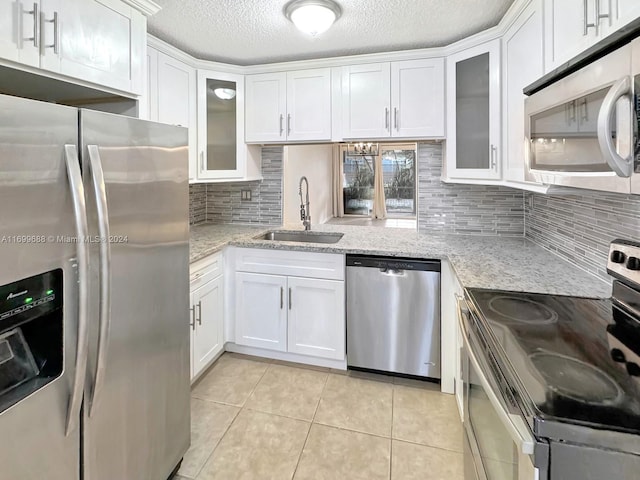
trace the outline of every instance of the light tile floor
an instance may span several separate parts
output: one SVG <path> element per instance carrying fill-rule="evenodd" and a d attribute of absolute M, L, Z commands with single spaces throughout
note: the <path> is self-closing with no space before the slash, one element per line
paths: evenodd
<path fill-rule="evenodd" d="M 235 480 L 342 480 L 463 480 L 462 429 L 454 397 L 440 393 L 438 384 L 356 372 L 342 372 L 225 353 L 192 390 L 192 433 L 191 444 L 176 480 Z"/>

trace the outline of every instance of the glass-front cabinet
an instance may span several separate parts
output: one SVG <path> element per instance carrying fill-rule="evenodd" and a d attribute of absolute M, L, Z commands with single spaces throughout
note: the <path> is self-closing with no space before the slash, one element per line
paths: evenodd
<path fill-rule="evenodd" d="M 453 87 L 448 89 L 447 98 L 447 134 L 445 179 L 485 179 L 490 180 L 499 179 L 501 174 L 500 169 L 500 44 L 498 39 L 451 55 L 447 60 L 447 77 Z"/>
<path fill-rule="evenodd" d="M 259 148 L 248 149 L 244 141 L 244 103 L 245 97 L 244 76 L 235 74 L 198 70 L 198 140 L 197 179 L 205 181 L 232 181 L 255 180 L 260 178 L 259 165 Z"/>

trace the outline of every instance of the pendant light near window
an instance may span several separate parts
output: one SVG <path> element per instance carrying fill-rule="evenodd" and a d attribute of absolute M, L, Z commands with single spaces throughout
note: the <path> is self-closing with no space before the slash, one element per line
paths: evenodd
<path fill-rule="evenodd" d="M 331 26 L 341 15 L 341 9 L 339 5 L 331 0 L 293 0 L 285 6 L 284 13 L 287 18 L 300 30 L 305 33 L 315 36 L 328 30 Z"/>

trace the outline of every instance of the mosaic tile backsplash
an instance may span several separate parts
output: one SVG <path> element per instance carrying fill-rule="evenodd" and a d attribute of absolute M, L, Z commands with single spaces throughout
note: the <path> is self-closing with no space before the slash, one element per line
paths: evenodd
<path fill-rule="evenodd" d="M 580 268 L 609 281 L 610 277 L 606 272 L 607 257 L 609 244 L 613 239 L 620 238 L 640 241 L 640 196 L 590 191 L 584 190 L 580 191 L 576 190 L 576 194 L 559 196 L 526 193 L 525 202 L 525 235 L 534 242 L 568 260 Z"/>
<path fill-rule="evenodd" d="M 446 184 L 441 182 L 442 160 L 442 144 L 437 142 L 424 142 L 418 144 L 418 227 L 420 231 L 451 234 L 494 235 L 520 237 L 524 235 L 524 196 L 521 190 L 498 186 L 465 185 L 461 184 Z"/>
<path fill-rule="evenodd" d="M 192 225 L 204 222 L 223 224 L 237 223 L 242 224 L 267 225 L 281 225 L 282 221 L 283 147 L 262 147 L 262 170 L 263 180 L 251 182 L 232 182 L 201 184 L 190 185 L 190 221 Z M 241 190 L 251 190 L 251 200 L 241 200 Z"/>

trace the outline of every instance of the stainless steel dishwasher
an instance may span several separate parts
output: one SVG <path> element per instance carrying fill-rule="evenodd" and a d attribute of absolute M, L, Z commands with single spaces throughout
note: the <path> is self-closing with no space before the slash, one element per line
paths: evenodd
<path fill-rule="evenodd" d="M 439 379 L 441 375 L 440 358 L 440 262 L 400 258 L 348 255 L 346 259 L 347 301 L 347 364 L 349 368 L 388 372 Z"/>

